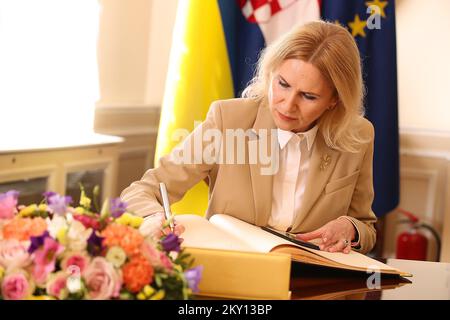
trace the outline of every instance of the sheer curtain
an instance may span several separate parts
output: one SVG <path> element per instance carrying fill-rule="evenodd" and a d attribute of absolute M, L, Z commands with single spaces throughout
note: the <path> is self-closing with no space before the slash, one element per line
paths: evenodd
<path fill-rule="evenodd" d="M 99 95 L 97 56 L 97 42 L 100 8 L 98 0 L 0 0 L 0 148 L 21 145 L 27 146 L 54 145 L 69 143 L 93 133 L 94 107 Z"/>

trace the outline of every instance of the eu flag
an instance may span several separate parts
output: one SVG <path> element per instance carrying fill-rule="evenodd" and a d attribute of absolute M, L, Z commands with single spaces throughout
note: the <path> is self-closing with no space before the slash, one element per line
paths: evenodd
<path fill-rule="evenodd" d="M 373 168 L 375 196 L 372 209 L 379 217 L 396 208 L 399 201 L 399 143 L 397 99 L 396 42 L 395 19 L 395 0 L 386 1 L 378 0 L 367 1 L 363 0 L 321 0 L 321 13 L 322 19 L 333 22 L 337 22 L 346 27 L 351 32 L 355 39 L 361 55 L 363 68 L 363 75 L 367 91 L 365 99 L 366 116 L 373 124 L 375 128 L 374 157 L 374 168 Z"/>

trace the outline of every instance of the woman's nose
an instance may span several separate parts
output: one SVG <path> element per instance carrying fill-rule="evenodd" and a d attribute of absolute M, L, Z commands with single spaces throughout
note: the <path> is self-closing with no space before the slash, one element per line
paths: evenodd
<path fill-rule="evenodd" d="M 296 96 L 295 94 L 289 94 L 291 95 L 287 96 L 282 106 L 282 110 L 283 112 L 288 114 L 290 113 L 294 113 L 297 109 L 298 108 Z"/>

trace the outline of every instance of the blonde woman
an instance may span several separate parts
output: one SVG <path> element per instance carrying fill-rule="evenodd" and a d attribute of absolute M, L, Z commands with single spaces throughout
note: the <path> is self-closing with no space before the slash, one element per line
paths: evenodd
<path fill-rule="evenodd" d="M 376 218 L 371 209 L 374 194 L 372 176 L 374 128 L 363 116 L 363 85 L 359 52 L 352 36 L 342 27 L 328 22 L 313 22 L 296 28 L 262 53 L 255 77 L 239 99 L 217 101 L 212 104 L 205 121 L 199 126 L 169 155 L 160 159 L 159 167 L 147 171 L 140 181 L 136 181 L 123 191 L 121 196 L 137 214 L 147 217 L 141 229 L 148 233 L 160 229 L 164 218 L 159 191 L 159 182 L 166 183 L 171 203 L 180 200 L 187 190 L 203 179 L 208 183 L 210 191 L 207 217 L 217 213 L 227 214 L 259 226 L 267 226 L 296 234 L 302 241 L 317 240 L 322 251 L 349 253 L 352 248 L 365 254 L 373 248 L 376 235 L 374 225 Z M 221 158 L 217 153 L 210 153 L 212 137 L 220 137 Z M 245 143 L 230 141 L 245 132 Z M 234 163 L 222 155 L 229 155 L 230 150 L 235 152 Z M 178 224 L 175 231 L 180 234 L 185 229 Z"/>

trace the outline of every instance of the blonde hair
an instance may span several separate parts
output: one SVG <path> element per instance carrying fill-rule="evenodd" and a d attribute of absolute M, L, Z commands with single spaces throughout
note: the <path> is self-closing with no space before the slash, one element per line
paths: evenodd
<path fill-rule="evenodd" d="M 356 124 L 364 114 L 364 109 L 363 105 L 364 89 L 361 70 L 361 62 L 358 48 L 351 34 L 343 27 L 333 23 L 321 21 L 314 21 L 295 28 L 276 42 L 264 49 L 259 59 L 255 75 L 243 93 L 242 97 L 251 98 L 268 105 L 268 93 L 272 74 L 281 64 L 286 59 L 299 59 L 312 64 L 319 70 L 332 87 L 338 98 L 338 104 L 331 110 L 326 110 L 318 120 L 319 129 L 329 147 L 346 152 L 357 152 L 363 143 L 367 143 L 369 139 L 361 137 Z"/>

